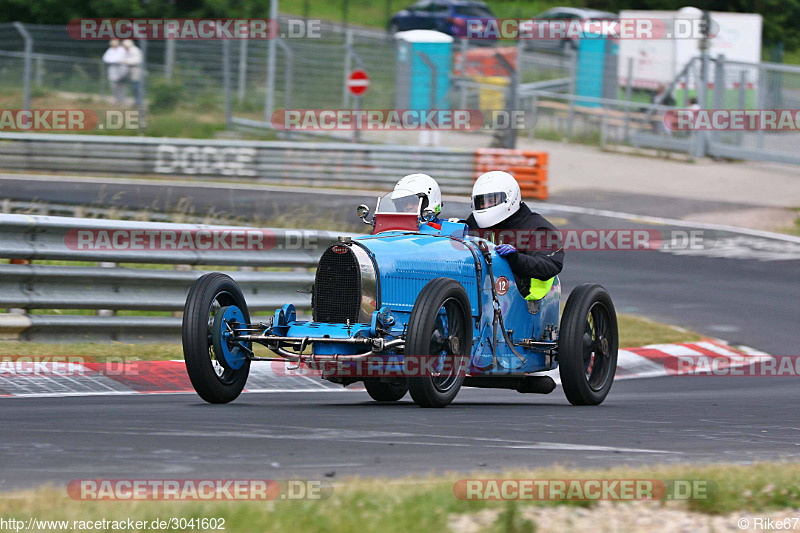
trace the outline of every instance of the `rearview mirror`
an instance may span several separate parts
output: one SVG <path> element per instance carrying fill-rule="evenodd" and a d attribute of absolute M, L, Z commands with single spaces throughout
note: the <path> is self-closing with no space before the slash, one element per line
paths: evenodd
<path fill-rule="evenodd" d="M 423 210 L 421 217 L 424 222 L 429 222 L 433 221 L 436 217 L 436 214 L 434 210 L 430 208 L 427 208 Z"/>
<path fill-rule="evenodd" d="M 357 207 L 356 212 L 358 217 L 366 224 L 370 224 L 373 222 L 366 219 L 368 215 L 370 211 L 367 205 L 362 204 Z"/>

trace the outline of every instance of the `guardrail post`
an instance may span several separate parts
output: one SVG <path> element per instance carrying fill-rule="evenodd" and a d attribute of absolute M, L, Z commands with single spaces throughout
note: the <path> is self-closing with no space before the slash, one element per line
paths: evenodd
<path fill-rule="evenodd" d="M 766 105 L 766 96 L 768 86 L 767 81 L 766 70 L 763 64 L 759 63 L 757 72 L 758 76 L 758 88 L 756 109 L 761 110 L 765 109 Z M 758 128 L 756 135 L 756 145 L 759 150 L 762 150 L 764 146 L 764 128 Z"/>
<path fill-rule="evenodd" d="M 165 45 L 165 56 L 164 60 L 165 70 L 165 77 L 168 82 L 172 84 L 173 78 L 174 67 L 175 51 L 175 39 L 167 39 Z"/>
<path fill-rule="evenodd" d="M 231 99 L 230 61 L 230 40 L 226 39 L 223 39 L 222 44 L 222 60 L 224 100 L 224 108 L 226 129 L 231 129 L 231 121 L 232 115 L 231 108 L 232 104 Z"/>
<path fill-rule="evenodd" d="M 138 87 L 137 104 L 139 124 L 139 129 L 141 133 L 146 127 L 146 87 L 148 75 L 146 58 L 148 42 L 145 38 L 139 41 L 142 56 L 140 82 Z"/>
<path fill-rule="evenodd" d="M 241 39 L 240 43 L 239 58 L 238 83 L 238 92 L 237 97 L 240 104 L 243 102 L 245 96 L 245 92 L 247 73 L 248 40 L 249 39 Z"/>
<path fill-rule="evenodd" d="M 14 265 L 30 265 L 32 260 L 26 259 L 13 258 L 9 260 L 9 264 Z M 16 315 L 23 315 L 28 314 L 29 309 L 23 308 L 8 308 L 8 313 Z"/>
<path fill-rule="evenodd" d="M 345 33 L 345 42 L 344 47 L 345 51 L 344 64 L 342 103 L 342 108 L 345 109 L 349 107 L 349 91 L 346 82 L 352 69 L 352 32 L 349 28 Z"/>
<path fill-rule="evenodd" d="M 630 139 L 630 126 L 632 93 L 632 84 L 633 74 L 634 58 L 629 56 L 627 63 L 626 85 L 625 92 L 625 100 L 629 104 L 625 106 L 624 131 L 623 139 L 628 143 Z"/>
<path fill-rule="evenodd" d="M 511 126 L 513 113 L 518 106 L 517 99 L 517 91 L 519 80 L 519 56 L 518 59 L 518 64 L 516 69 L 501 53 L 495 53 L 495 57 L 498 61 L 509 74 L 510 81 L 506 98 L 504 109 L 507 115 L 509 129 L 504 132 L 495 132 L 495 139 L 492 143 L 501 147 L 511 149 L 515 148 L 516 144 L 517 133 L 515 128 Z"/>
<path fill-rule="evenodd" d="M 24 40 L 24 62 L 23 85 L 23 109 L 31 109 L 31 65 L 33 50 L 33 40 L 28 31 L 21 22 L 14 22 L 13 24 Z"/>
<path fill-rule="evenodd" d="M 276 41 L 277 35 L 268 41 L 267 66 L 266 90 L 265 99 L 265 122 L 270 123 L 274 109 L 275 64 L 276 62 Z M 278 24 L 278 0 L 270 0 L 270 24 L 274 25 Z"/>
<path fill-rule="evenodd" d="M 739 109 L 745 109 L 746 103 L 746 94 L 747 76 L 747 72 L 744 68 L 740 72 L 739 88 L 738 103 Z M 739 132 L 737 135 L 737 144 L 742 145 L 744 136 L 743 132 Z"/>
<path fill-rule="evenodd" d="M 577 53 L 570 51 L 569 54 L 571 56 L 570 67 L 570 71 L 569 94 L 571 97 L 569 101 L 567 132 L 567 138 L 571 140 L 573 129 L 573 124 L 575 116 L 575 99 L 576 87 L 577 65 Z"/>
<path fill-rule="evenodd" d="M 114 316 L 116 311 L 110 309 L 98 309 L 96 314 L 103 317 Z M 115 268 L 119 265 L 114 262 L 98 262 L 98 266 L 102 268 Z"/>
<path fill-rule="evenodd" d="M 35 82 L 37 86 L 43 86 L 43 81 L 44 61 L 41 54 L 36 54 L 35 71 Z"/>
<path fill-rule="evenodd" d="M 705 101 L 706 91 L 704 86 L 705 80 L 699 73 L 699 68 L 696 64 L 694 69 L 696 77 L 697 85 L 698 104 L 701 109 L 705 109 L 707 105 Z M 693 131 L 691 133 L 693 137 L 693 148 L 692 157 L 703 157 L 705 149 L 704 143 L 705 139 L 703 132 Z"/>
<path fill-rule="evenodd" d="M 101 61 L 98 62 L 99 72 L 99 91 L 100 95 L 106 95 L 106 86 L 107 82 L 106 73 L 106 68 L 105 64 Z"/>
<path fill-rule="evenodd" d="M 714 76 L 714 87 L 712 95 L 712 109 L 725 109 L 724 101 L 725 83 L 725 55 L 719 55 L 716 60 Z M 713 147 L 709 146 L 712 142 L 717 142 L 720 136 L 720 132 L 708 132 L 706 151 L 712 151 Z"/>
<path fill-rule="evenodd" d="M 284 109 L 291 109 L 293 83 L 294 59 L 294 52 L 284 40 L 276 38 L 276 43 L 284 53 L 285 61 L 284 78 Z"/>
<path fill-rule="evenodd" d="M 607 113 L 608 107 L 604 105 L 602 108 L 603 112 L 601 118 L 601 136 L 600 143 L 601 151 L 605 149 L 607 141 Z"/>

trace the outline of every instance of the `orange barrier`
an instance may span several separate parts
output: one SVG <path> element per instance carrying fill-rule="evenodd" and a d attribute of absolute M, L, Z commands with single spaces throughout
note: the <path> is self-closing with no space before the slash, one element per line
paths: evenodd
<path fill-rule="evenodd" d="M 509 77 L 510 74 L 497 58 L 495 54 L 500 54 L 510 63 L 513 68 L 516 68 L 518 51 L 516 47 L 487 47 L 483 48 L 475 48 L 467 52 L 465 68 L 465 75 L 470 77 L 481 76 L 498 76 Z M 461 52 L 454 53 L 454 75 L 458 76 L 462 75 L 460 68 L 462 64 L 461 56 Z"/>
<path fill-rule="evenodd" d="M 511 173 L 519 183 L 523 198 L 546 200 L 548 196 L 547 183 L 547 166 L 548 156 L 546 152 L 512 149 L 499 149 L 486 148 L 475 150 L 475 179 L 483 173 L 494 170 L 501 170 Z"/>

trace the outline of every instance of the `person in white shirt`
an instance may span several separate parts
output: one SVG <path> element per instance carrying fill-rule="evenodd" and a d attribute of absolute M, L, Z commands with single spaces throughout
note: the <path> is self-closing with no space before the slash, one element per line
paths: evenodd
<path fill-rule="evenodd" d="M 119 105 L 124 104 L 125 94 L 125 84 L 128 74 L 128 67 L 124 64 L 124 60 L 126 53 L 124 48 L 120 46 L 120 41 L 117 39 L 112 39 L 109 43 L 109 47 L 104 54 L 102 60 L 107 66 L 107 75 L 115 101 Z"/>
<path fill-rule="evenodd" d="M 140 49 L 136 46 L 132 40 L 126 38 L 122 43 L 125 53 L 123 61 L 129 70 L 129 79 L 136 103 L 137 108 L 141 108 L 142 102 L 141 88 L 143 55 Z"/>

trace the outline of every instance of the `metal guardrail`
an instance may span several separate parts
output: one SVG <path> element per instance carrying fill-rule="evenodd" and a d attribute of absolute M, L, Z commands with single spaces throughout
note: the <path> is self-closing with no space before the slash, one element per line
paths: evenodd
<path fill-rule="evenodd" d="M 0 138 L 0 169 L 63 171 L 78 173 L 129 174 L 234 179 L 286 185 L 319 185 L 356 188 L 393 185 L 400 176 L 414 172 L 425 172 L 434 175 L 446 194 L 468 194 L 475 178 L 474 151 L 448 148 L 435 148 L 343 143 L 313 143 L 182 139 L 115 136 L 48 134 L 39 133 L 9 133 Z"/>
<path fill-rule="evenodd" d="M 92 314 L 77 314 L 74 310 L 102 310 L 103 315 L 110 315 L 119 311 L 160 311 L 174 314 L 182 310 L 190 284 L 209 269 L 190 270 L 188 266 L 223 266 L 240 285 L 253 314 L 268 313 L 286 303 L 293 303 L 301 312 L 310 309 L 310 289 L 314 276 L 313 270 L 323 249 L 336 240 L 339 233 L 313 230 L 259 229 L 268 237 L 269 249 L 229 250 L 77 250 L 69 236 L 78 230 L 143 231 L 253 230 L 257 228 L 104 220 L 22 215 L 0 215 L 0 257 L 30 264 L 0 264 L 0 307 L 12 312 L 0 313 L 0 338 L 56 342 L 110 340 L 129 342 L 179 341 L 179 316 L 100 316 Z M 89 262 L 87 266 L 52 264 L 52 261 Z M 147 263 L 147 268 L 118 267 L 119 264 Z M 52 310 L 40 315 L 34 310 Z M 36 264 L 32 261 L 45 261 L 50 264 Z"/>

